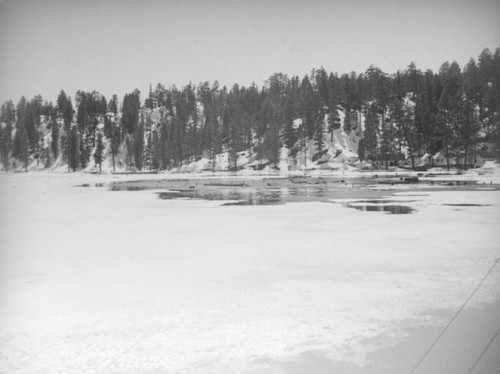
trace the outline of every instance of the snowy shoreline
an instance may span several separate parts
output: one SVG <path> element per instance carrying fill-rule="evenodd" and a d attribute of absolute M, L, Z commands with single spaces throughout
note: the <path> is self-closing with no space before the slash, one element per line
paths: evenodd
<path fill-rule="evenodd" d="M 209 178 L 226 179 L 243 179 L 256 180 L 270 178 L 276 179 L 297 178 L 334 178 L 345 179 L 360 178 L 381 180 L 391 178 L 416 177 L 423 181 L 435 180 L 442 181 L 467 180 L 479 184 L 500 184 L 500 163 L 489 162 L 488 168 L 471 169 L 466 172 L 454 170 L 448 171 L 442 168 L 433 168 L 424 172 L 405 169 L 361 171 L 352 168 L 348 170 L 309 170 L 281 172 L 263 172 L 248 170 L 244 170 L 237 172 L 139 172 L 105 172 L 101 173 L 81 171 L 73 173 L 62 170 L 32 170 L 28 172 L 19 171 L 13 172 L 1 172 L 0 176 L 21 176 L 44 175 L 58 177 L 65 177 L 70 180 L 77 178 L 100 179 L 106 182 L 127 180 L 180 179 L 205 179 Z"/>

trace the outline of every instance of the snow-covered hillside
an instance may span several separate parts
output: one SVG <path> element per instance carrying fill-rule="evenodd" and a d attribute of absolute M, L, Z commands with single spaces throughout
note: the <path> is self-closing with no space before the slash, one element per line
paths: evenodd
<path fill-rule="evenodd" d="M 319 152 L 315 140 L 307 140 L 306 145 L 299 144 L 299 151 L 295 157 L 290 156 L 290 151 L 283 145 L 280 151 L 280 157 L 279 162 L 275 165 L 268 165 L 268 160 L 264 159 L 258 159 L 256 153 L 251 148 L 237 153 L 237 161 L 238 169 L 243 170 L 249 170 L 278 171 L 283 172 L 300 170 L 323 169 L 346 169 L 351 165 L 359 164 L 359 158 L 357 152 L 359 141 L 361 137 L 363 117 L 359 122 L 359 127 L 348 134 L 344 130 L 343 126 L 330 132 L 325 131 L 323 138 L 324 143 L 322 152 Z M 230 169 L 230 160 L 229 151 L 215 156 L 213 160 L 204 157 L 199 160 L 171 169 L 172 172 L 224 171 Z M 294 127 L 299 127 L 302 123 L 301 119 L 294 120 Z M 326 115 L 324 121 L 324 128 L 328 128 Z M 342 121 L 344 116 L 342 111 L 339 112 Z"/>
<path fill-rule="evenodd" d="M 323 138 L 324 144 L 321 152 L 319 152 L 316 142 L 310 139 L 298 145 L 299 150 L 295 157 L 290 156 L 290 151 L 283 145 L 280 151 L 279 162 L 270 166 L 267 159 L 258 158 L 254 148 L 250 148 L 237 152 L 237 164 L 238 170 L 257 170 L 281 172 L 317 169 L 347 169 L 349 165 L 355 165 L 358 161 L 357 151 L 361 133 L 361 120 L 360 127 L 348 134 L 344 131 L 343 126 L 330 132 L 325 131 Z M 110 140 L 103 136 L 104 142 L 103 162 L 100 169 L 94 160 L 95 146 L 91 151 L 88 165 L 82 170 L 88 172 L 123 172 L 130 171 L 127 160 L 127 146 L 125 141 L 120 145 L 119 152 L 114 158 L 114 168 Z M 189 162 L 185 161 L 179 166 L 173 167 L 169 171 L 175 173 L 193 173 L 205 171 L 226 171 L 231 169 L 230 155 L 228 151 L 214 155 L 212 160 L 206 155 L 195 161 Z M 40 170 L 47 169 L 51 171 L 63 172 L 69 169 L 60 151 L 57 159 L 50 158 L 50 154 L 45 160 L 30 155 L 27 170 Z M 51 143 L 51 130 L 47 121 L 44 117 L 41 122 L 41 131 L 43 140 L 41 146 L 48 149 Z M 148 111 L 152 124 L 152 128 L 157 128 L 162 117 L 161 108 L 157 108 Z M 19 160 L 11 159 L 11 168 L 20 171 L 25 169 Z M 97 127 L 98 131 L 103 131 L 104 125 L 102 118 Z M 300 126 L 302 122 L 300 118 L 294 121 L 294 126 Z M 328 128 L 326 115 L 324 121 L 324 128 Z M 153 171 L 147 168 L 143 168 L 143 172 Z M 340 110 L 340 118 L 345 117 Z"/>

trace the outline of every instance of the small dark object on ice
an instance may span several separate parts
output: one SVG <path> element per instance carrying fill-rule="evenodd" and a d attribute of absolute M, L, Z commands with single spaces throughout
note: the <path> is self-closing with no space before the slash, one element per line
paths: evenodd
<path fill-rule="evenodd" d="M 405 177 L 404 180 L 405 183 L 418 183 L 419 181 L 418 177 L 414 176 L 416 177 Z"/>

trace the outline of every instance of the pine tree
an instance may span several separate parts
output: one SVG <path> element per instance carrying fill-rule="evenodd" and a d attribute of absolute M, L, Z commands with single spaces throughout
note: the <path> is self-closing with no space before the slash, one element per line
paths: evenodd
<path fill-rule="evenodd" d="M 418 147 L 418 140 L 414 117 L 414 108 L 413 103 L 406 102 L 402 99 L 396 97 L 390 102 L 389 109 L 389 121 L 395 126 L 397 137 L 408 149 L 413 170 L 415 167 L 415 158 L 414 160 L 415 151 Z"/>
<path fill-rule="evenodd" d="M 12 132 L 13 126 L 15 122 L 15 107 L 12 101 L 8 101 L 2 105 L 0 112 L 0 155 L 3 167 L 7 172 L 9 169 L 9 160 L 12 148 Z"/>
<path fill-rule="evenodd" d="M 492 128 L 493 135 L 491 140 L 496 147 L 495 152 L 496 150 L 497 157 L 500 161 L 500 47 L 495 50 L 493 58 L 493 93 L 494 101 L 495 105 L 491 108 L 492 113 L 490 117 L 492 121 L 488 121 L 487 126 Z"/>
<path fill-rule="evenodd" d="M 451 149 L 455 146 L 454 141 L 456 139 L 455 134 L 459 119 L 460 113 L 461 79 L 461 71 L 459 65 L 454 61 L 451 65 L 447 62 L 442 65 L 439 72 L 439 75 L 442 82 L 443 88 L 439 101 L 439 115 L 437 123 L 440 128 L 441 139 L 445 152 L 445 156 L 447 160 L 447 168 L 449 171 L 450 165 Z"/>
<path fill-rule="evenodd" d="M 208 153 L 209 159 L 213 161 L 215 157 L 216 151 L 216 137 L 218 124 L 214 106 L 210 104 L 206 104 L 204 107 L 205 117 L 205 122 L 203 128 L 203 147 Z"/>
<path fill-rule="evenodd" d="M 188 129 L 187 135 L 187 139 L 188 147 L 189 151 L 187 152 L 188 158 L 193 157 L 197 160 L 201 153 L 200 148 L 200 142 L 198 130 L 198 111 L 196 99 L 196 94 L 190 82 L 185 88 L 183 94 L 185 96 L 186 106 L 186 125 Z"/>
<path fill-rule="evenodd" d="M 96 147 L 94 155 L 94 160 L 96 165 L 99 165 L 99 172 L 103 171 L 102 170 L 103 153 L 104 149 L 102 133 L 98 131 L 97 138 Z"/>
<path fill-rule="evenodd" d="M 324 141 L 324 128 L 325 130 L 324 121 L 324 115 L 322 111 L 320 111 L 315 117 L 314 122 L 315 126 L 314 127 L 314 131 L 313 138 L 315 142 L 317 149 L 318 152 L 321 153 L 323 149 Z"/>
<path fill-rule="evenodd" d="M 116 94 L 114 94 L 108 104 L 108 111 L 114 114 L 115 115 L 117 115 L 118 111 L 118 99 Z"/>
<path fill-rule="evenodd" d="M 89 162 L 91 154 L 92 147 L 91 144 L 89 131 L 84 131 L 82 132 L 78 131 L 78 136 L 79 152 L 78 152 L 80 159 L 79 164 L 84 170 L 87 166 Z"/>
<path fill-rule="evenodd" d="M 29 141 L 25 123 L 22 121 L 16 125 L 16 130 L 14 138 L 13 151 L 13 157 L 21 161 L 23 166 L 26 171 L 28 166 L 29 148 Z"/>
<path fill-rule="evenodd" d="M 104 136 L 108 139 L 110 147 L 110 153 L 112 158 L 112 162 L 113 172 L 115 172 L 116 164 L 115 166 L 115 161 L 116 156 L 120 153 L 121 135 L 120 127 L 116 120 L 116 115 L 111 109 L 104 117 Z M 110 103 L 110 107 L 112 104 L 116 98 L 115 94 L 113 99 Z"/>
<path fill-rule="evenodd" d="M 143 154 L 144 166 L 146 168 L 151 172 L 153 167 L 154 150 L 153 145 L 153 130 L 152 125 L 151 114 L 148 109 L 145 109 L 144 134 L 144 150 Z"/>
<path fill-rule="evenodd" d="M 62 89 L 57 100 L 57 105 L 56 109 L 58 113 L 62 116 L 64 123 L 65 128 L 69 133 L 70 126 L 72 122 L 74 112 L 72 104 L 71 98 L 66 96 L 65 92 Z"/>
<path fill-rule="evenodd" d="M 12 125 L 7 122 L 0 122 L 0 150 L 1 150 L 0 154 L 2 165 L 7 172 L 9 169 L 9 160 L 12 144 L 11 131 L 12 133 Z"/>
<path fill-rule="evenodd" d="M 59 126 L 55 118 L 50 118 L 51 124 L 51 150 L 54 158 L 57 159 L 59 154 Z"/>
<path fill-rule="evenodd" d="M 133 138 L 133 142 L 134 156 L 135 166 L 137 170 L 142 170 L 143 166 L 144 142 L 144 120 L 141 114 L 141 119 L 135 131 Z"/>
<path fill-rule="evenodd" d="M 377 150 L 378 146 L 378 136 L 380 120 L 379 115 L 379 110 L 376 104 L 372 103 L 365 106 L 365 126 L 363 134 L 363 142 L 364 158 L 369 159 L 376 161 L 378 160 L 378 154 Z M 361 143 L 359 146 L 361 147 Z"/>
<path fill-rule="evenodd" d="M 160 140 L 157 128 L 155 128 L 152 132 L 152 138 L 151 142 L 152 152 L 152 157 L 151 166 L 153 170 L 159 170 L 160 168 L 160 162 L 161 158 L 160 153 L 161 155 Z"/>
<path fill-rule="evenodd" d="M 303 125 L 307 131 L 307 136 L 310 140 L 314 135 L 315 124 L 316 106 L 315 108 L 316 99 L 313 87 L 310 81 L 308 76 L 306 75 L 303 79 L 300 86 L 301 97 L 300 98 L 300 111 Z"/>
<path fill-rule="evenodd" d="M 328 114 L 327 118 L 328 124 L 328 130 L 330 133 L 330 139 L 333 143 L 333 138 L 334 130 L 340 129 L 341 123 L 339 112 L 339 94 L 337 86 L 338 86 L 338 78 L 331 73 L 328 78 Z"/>
<path fill-rule="evenodd" d="M 27 170 L 28 165 L 29 149 L 29 141 L 28 134 L 26 126 L 27 112 L 27 100 L 22 96 L 19 101 L 16 108 L 17 115 L 16 124 L 16 129 L 14 137 L 12 156 L 22 162 L 24 168 Z"/>
<path fill-rule="evenodd" d="M 81 160 L 80 153 L 80 135 L 76 125 L 72 125 L 70 129 L 68 140 L 68 167 L 74 172 L 78 169 L 80 160 Z"/>
<path fill-rule="evenodd" d="M 296 154 L 296 144 L 298 139 L 298 135 L 294 126 L 294 121 L 299 118 L 300 115 L 298 110 L 299 94 L 299 78 L 295 76 L 291 78 L 287 85 L 283 105 L 283 139 L 285 147 L 289 150 L 289 156 L 295 158 Z"/>
<path fill-rule="evenodd" d="M 462 102 L 460 106 L 461 115 L 460 116 L 461 120 L 459 125 L 458 132 L 460 145 L 464 153 L 464 160 L 468 161 L 468 155 L 475 150 L 479 135 L 481 115 L 481 94 L 480 96 L 481 87 L 479 77 L 479 71 L 474 59 L 470 59 L 464 68 L 462 86 Z"/>
<path fill-rule="evenodd" d="M 169 137 L 170 131 L 166 120 L 162 119 L 160 124 L 159 145 L 158 143 L 159 155 L 159 159 L 160 169 L 163 170 L 169 169 L 171 162 L 171 147 L 169 147 L 170 141 Z"/>
<path fill-rule="evenodd" d="M 61 137 L 61 146 L 65 160 L 68 164 L 68 173 L 71 169 L 71 165 L 70 160 L 74 158 L 74 156 L 71 152 L 75 153 L 77 151 L 71 147 L 71 140 L 72 136 L 71 131 L 73 116 L 74 112 L 72 104 L 71 98 L 67 96 L 63 90 L 61 90 L 58 96 L 57 101 L 56 111 L 63 121 L 63 131 Z"/>
<path fill-rule="evenodd" d="M 138 124 L 139 119 L 140 101 L 140 91 L 136 89 L 132 93 L 124 95 L 123 103 L 122 116 L 121 120 L 123 125 L 125 129 L 128 134 L 133 134 L 135 131 Z"/>
<path fill-rule="evenodd" d="M 363 138 L 361 138 L 358 143 L 358 146 L 357 153 L 360 161 L 365 161 L 366 159 L 366 150 L 365 139 Z"/>
<path fill-rule="evenodd" d="M 13 124 L 15 122 L 16 118 L 15 112 L 16 110 L 14 103 L 10 100 L 3 104 L 0 110 L 0 122 Z"/>
<path fill-rule="evenodd" d="M 316 71 L 315 78 L 318 95 L 319 105 L 319 109 L 323 109 L 328 106 L 330 102 L 329 93 L 330 93 L 328 81 L 328 75 L 324 68 L 322 67 Z"/>
<path fill-rule="evenodd" d="M 280 145 L 279 127 L 273 123 L 270 127 L 266 133 L 263 140 L 264 157 L 268 160 L 270 164 L 276 165 L 279 161 L 281 144 Z"/>
<path fill-rule="evenodd" d="M 342 75 L 340 80 L 341 84 L 341 92 L 343 97 L 341 104 L 343 106 L 345 114 L 343 127 L 345 132 L 349 133 L 357 127 L 358 116 L 357 112 L 361 110 L 361 99 L 360 88 L 358 83 L 358 79 L 355 73 L 353 71 L 350 75 L 346 74 Z M 359 82 L 363 79 L 360 77 Z"/>
<path fill-rule="evenodd" d="M 120 150 L 120 132 L 118 126 L 114 123 L 114 128 L 112 134 L 110 138 L 110 152 L 112 156 L 112 160 L 113 172 L 115 172 L 115 170 L 116 156 L 120 153 L 119 148 Z"/>
<path fill-rule="evenodd" d="M 37 98 L 35 98 L 30 101 L 26 103 L 24 118 L 24 122 L 28 136 L 29 146 L 30 153 L 33 153 L 36 159 L 39 160 L 39 135 L 38 131 L 40 119 L 39 118 L 39 105 Z"/>
<path fill-rule="evenodd" d="M 40 158 L 41 150 L 43 141 L 41 131 L 41 116 L 43 108 L 43 100 L 41 95 L 36 95 L 31 101 L 32 119 L 34 126 L 33 137 L 32 135 L 33 140 L 31 143 L 31 149 L 35 152 L 35 156 L 38 162 Z"/>

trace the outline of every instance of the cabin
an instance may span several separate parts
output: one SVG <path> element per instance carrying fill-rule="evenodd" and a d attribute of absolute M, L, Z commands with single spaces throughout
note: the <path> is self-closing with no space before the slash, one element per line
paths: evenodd
<path fill-rule="evenodd" d="M 456 166 L 456 158 L 454 153 L 453 152 L 449 152 L 448 156 L 449 160 L 447 160 L 446 153 L 443 151 L 441 151 L 432 156 L 432 165 L 438 167 Z"/>
<path fill-rule="evenodd" d="M 460 167 L 469 168 L 482 167 L 484 164 L 484 159 L 478 154 L 472 151 L 467 153 L 467 157 L 466 158 L 465 152 L 460 152 L 457 157 L 457 166 Z"/>
<path fill-rule="evenodd" d="M 445 151 L 441 151 L 432 156 L 432 162 L 433 166 L 440 167 L 447 167 L 449 162 L 450 167 L 466 168 L 481 167 L 484 163 L 484 159 L 477 153 L 473 151 L 467 152 L 467 157 L 463 151 L 455 153 L 456 152 L 449 152 L 449 161 L 447 162 Z"/>
<path fill-rule="evenodd" d="M 432 158 L 430 154 L 426 153 L 422 156 L 417 158 L 415 158 L 415 162 L 416 166 L 421 166 L 419 167 L 428 166 L 432 163 Z"/>
<path fill-rule="evenodd" d="M 412 165 L 411 155 L 408 155 L 405 159 L 401 160 L 398 162 L 398 166 L 402 168 L 411 168 L 415 167 L 415 170 L 426 170 L 427 168 L 431 163 L 431 156 L 427 153 L 426 152 L 423 156 L 419 153 L 415 154 L 413 154 L 413 157 L 414 165 Z"/>

